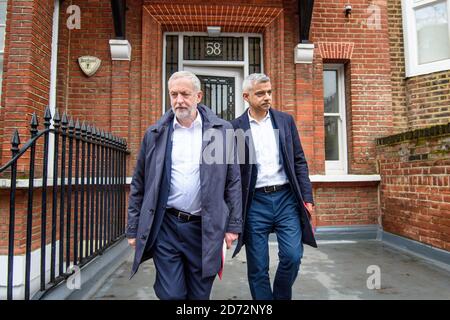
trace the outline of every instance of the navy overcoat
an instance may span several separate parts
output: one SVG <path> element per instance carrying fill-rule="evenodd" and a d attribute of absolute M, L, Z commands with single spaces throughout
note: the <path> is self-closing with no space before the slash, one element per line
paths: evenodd
<path fill-rule="evenodd" d="M 307 162 L 302 147 L 294 119 L 291 115 L 270 108 L 269 111 L 274 129 L 279 129 L 279 146 L 282 163 L 286 174 L 293 189 L 298 203 L 302 233 L 302 242 L 313 247 L 317 246 L 310 220 L 310 216 L 305 207 L 304 202 L 314 203 Z M 250 124 L 247 109 L 240 117 L 233 120 L 231 122 L 238 138 L 237 148 L 240 167 L 242 187 L 242 204 L 243 212 L 242 216 L 245 226 L 245 217 L 250 207 L 253 193 L 256 185 L 257 173 L 256 160 L 254 147 L 250 129 Z M 244 242 L 244 231 L 240 235 L 233 257 L 239 252 Z M 239 147 L 239 139 L 245 139 L 245 145 L 243 149 Z M 240 128 L 241 134 L 238 133 Z"/>
<path fill-rule="evenodd" d="M 226 139 L 226 135 L 234 130 L 230 123 L 217 117 L 210 109 L 200 103 L 197 107 L 203 122 L 203 132 L 202 153 L 213 157 L 203 158 L 200 165 L 202 236 L 202 277 L 208 277 L 216 275 L 220 269 L 222 260 L 222 249 L 225 232 L 241 233 L 242 229 L 242 198 L 239 166 L 235 160 L 236 150 L 225 145 L 229 143 L 233 143 L 234 139 Z M 165 213 L 170 186 L 171 154 L 171 138 L 173 130 L 174 113 L 169 109 L 158 122 L 147 129 L 142 142 L 130 188 L 128 212 L 128 219 L 126 233 L 127 238 L 136 238 L 135 254 L 131 277 L 136 273 L 140 264 L 153 256 L 152 250 Z"/>

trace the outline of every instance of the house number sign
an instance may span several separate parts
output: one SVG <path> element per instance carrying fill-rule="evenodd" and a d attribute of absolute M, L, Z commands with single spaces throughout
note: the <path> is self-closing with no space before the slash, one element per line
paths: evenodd
<path fill-rule="evenodd" d="M 222 46 L 222 42 L 218 41 L 206 41 L 205 44 L 205 50 L 206 56 L 213 57 L 218 57 L 222 56 L 223 49 Z"/>

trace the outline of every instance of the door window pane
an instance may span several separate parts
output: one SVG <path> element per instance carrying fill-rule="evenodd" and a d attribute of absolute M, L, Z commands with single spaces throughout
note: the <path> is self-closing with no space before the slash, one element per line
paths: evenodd
<path fill-rule="evenodd" d="M 423 64 L 442 60 L 450 58 L 450 42 L 447 9 L 447 5 L 445 1 L 440 2 L 416 9 L 415 12 L 417 35 L 418 49 L 418 56 L 419 64 Z"/>
<path fill-rule="evenodd" d="M 324 73 L 324 113 L 339 113 L 339 105 L 337 89 L 337 71 L 333 70 L 325 70 Z"/>
<path fill-rule="evenodd" d="M 207 76 L 197 75 L 201 82 L 201 88 L 204 94 L 203 97 L 203 103 L 207 106 L 221 118 L 229 121 L 235 118 L 235 94 L 234 90 L 235 86 L 235 79 L 232 77 L 227 77 Z"/>
<path fill-rule="evenodd" d="M 330 161 L 334 161 L 339 160 L 339 127 L 338 125 L 339 117 L 335 116 L 325 116 L 325 160 Z"/>

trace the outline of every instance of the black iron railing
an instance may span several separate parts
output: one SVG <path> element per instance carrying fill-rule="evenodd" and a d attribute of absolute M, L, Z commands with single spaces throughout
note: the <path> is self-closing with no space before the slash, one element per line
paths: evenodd
<path fill-rule="evenodd" d="M 41 296 L 51 288 L 72 275 L 73 266 L 82 267 L 123 236 L 125 227 L 126 158 L 128 154 L 126 141 L 109 133 L 78 121 L 69 120 L 65 113 L 61 119 L 57 109 L 53 117 L 53 128 L 50 128 L 52 117 L 48 107 L 44 115 L 44 130 L 38 131 L 38 117 L 34 113 L 31 122 L 31 139 L 19 149 L 20 141 L 18 130 L 14 131 L 11 143 L 12 159 L 0 168 L 0 175 L 10 177 L 9 202 L 8 237 L 7 254 L 7 270 L 0 270 L 7 272 L 6 299 L 13 299 L 13 278 L 18 277 L 24 280 L 23 298 L 28 300 L 33 293 Z M 26 215 L 25 231 L 17 236 L 21 238 L 25 237 L 25 275 L 14 275 L 14 257 L 22 254 L 20 240 L 15 237 L 17 232 L 16 219 L 18 214 Z M 40 249 L 39 278 L 39 289 L 35 293 L 30 290 L 31 257 L 32 247 Z M 27 195 L 21 195 L 27 203 L 26 212 L 16 211 L 16 202 L 20 201 L 17 190 L 18 174 L 27 176 Z M 46 245 L 50 245 L 50 266 L 47 265 Z M 53 165 L 51 179 L 49 179 L 49 158 Z M 26 165 L 29 154 L 29 170 L 24 169 Z M 40 206 L 32 206 L 37 200 L 41 201 Z M 37 217 L 40 217 L 40 226 L 36 226 Z M 36 172 L 43 178 L 35 180 Z M 37 156 L 37 147 L 41 152 Z M 35 195 L 40 189 L 40 195 Z"/>

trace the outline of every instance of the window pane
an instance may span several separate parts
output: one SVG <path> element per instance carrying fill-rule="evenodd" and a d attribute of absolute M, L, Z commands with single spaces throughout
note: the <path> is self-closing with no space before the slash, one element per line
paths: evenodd
<path fill-rule="evenodd" d="M 0 27 L 0 51 L 3 51 L 4 49 L 4 44 L 5 38 L 4 40 L 5 31 L 5 27 Z"/>
<path fill-rule="evenodd" d="M 420 8 L 415 10 L 417 32 L 418 52 L 418 59 L 419 64 L 423 64 L 442 60 L 450 58 L 450 43 L 448 27 L 447 5 L 445 1 L 437 3 Z"/>
<path fill-rule="evenodd" d="M 194 36 L 184 36 L 184 60 L 208 60 L 231 61 L 244 61 L 243 52 L 244 37 L 235 38 L 237 37 L 216 37 Z"/>
<path fill-rule="evenodd" d="M 201 82 L 201 88 L 204 94 L 203 103 L 211 108 L 211 110 L 217 114 L 221 118 L 229 121 L 235 118 L 235 79 L 232 77 L 209 76 L 197 75 Z"/>
<path fill-rule="evenodd" d="M 166 38 L 166 85 L 168 80 L 172 74 L 178 71 L 178 36 L 174 35 L 167 35 Z M 168 92 L 168 88 L 166 88 L 166 112 L 171 108 L 170 99 Z"/>
<path fill-rule="evenodd" d="M 337 90 L 337 71 L 333 70 L 325 70 L 324 73 L 324 113 L 339 113 L 338 97 Z"/>
<path fill-rule="evenodd" d="M 0 0 L 0 24 L 6 24 L 6 15 L 7 1 L 5 0 Z"/>
<path fill-rule="evenodd" d="M 249 38 L 248 40 L 249 46 L 248 50 L 249 56 L 249 73 L 260 73 L 261 71 L 261 63 L 260 54 L 261 56 L 260 47 L 260 38 Z"/>
<path fill-rule="evenodd" d="M 329 161 L 330 160 L 339 160 L 339 144 L 338 125 L 339 117 L 335 116 L 326 116 L 325 119 L 325 160 Z"/>

